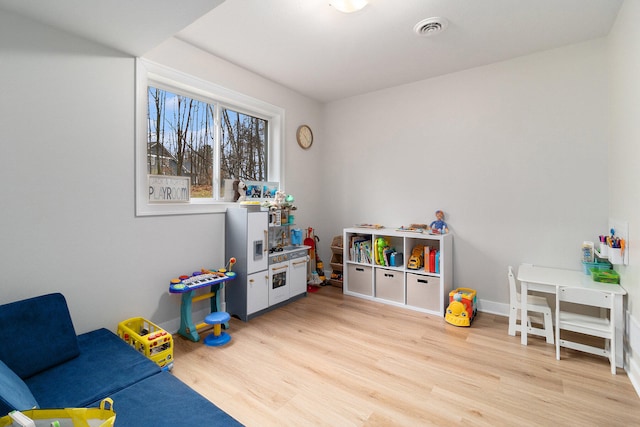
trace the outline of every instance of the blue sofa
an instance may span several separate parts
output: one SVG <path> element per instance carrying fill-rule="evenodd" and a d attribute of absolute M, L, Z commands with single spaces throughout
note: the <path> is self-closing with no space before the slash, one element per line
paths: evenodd
<path fill-rule="evenodd" d="M 155 364 L 123 341 L 115 333 L 103 328 L 76 336 L 65 298 L 61 293 L 54 293 L 11 303 L 0 306 L 0 418 L 13 410 L 23 410 L 35 408 L 97 407 L 102 399 L 109 397 L 113 399 L 113 408 L 116 413 L 115 427 L 242 426 L 237 421 L 168 372 L 162 370 Z"/>

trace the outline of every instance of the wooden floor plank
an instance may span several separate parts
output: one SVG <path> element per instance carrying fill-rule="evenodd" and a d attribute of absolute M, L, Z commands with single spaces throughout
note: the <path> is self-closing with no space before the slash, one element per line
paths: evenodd
<path fill-rule="evenodd" d="M 231 343 L 222 347 L 209 347 L 176 336 L 174 374 L 246 426 L 407 426 L 430 425 L 519 426 L 562 425 L 598 426 L 609 425 L 640 425 L 640 400 L 623 370 L 611 376 L 607 359 L 563 349 L 562 360 L 555 360 L 555 347 L 539 337 L 532 337 L 528 346 L 520 346 L 520 336 L 512 337 L 507 334 L 508 323 L 505 317 L 479 313 L 470 328 L 460 328 L 447 324 L 442 318 L 344 295 L 339 288 L 324 287 L 318 292 L 245 323 L 234 318 L 230 325 Z"/>

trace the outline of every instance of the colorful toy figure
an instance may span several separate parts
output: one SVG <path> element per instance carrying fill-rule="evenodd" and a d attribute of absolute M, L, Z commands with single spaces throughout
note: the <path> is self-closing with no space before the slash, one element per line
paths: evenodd
<path fill-rule="evenodd" d="M 447 322 L 455 326 L 470 326 L 477 312 L 476 291 L 472 289 L 464 288 L 458 288 L 450 293 L 450 303 L 446 310 L 445 319 Z"/>
<path fill-rule="evenodd" d="M 374 254 L 375 258 L 375 263 L 378 265 L 386 265 L 384 254 L 384 250 L 389 247 L 389 243 L 387 242 L 385 238 L 381 237 L 376 239 L 374 243 L 375 245 L 375 250 Z"/>
<path fill-rule="evenodd" d="M 441 210 L 437 210 L 435 213 L 437 219 L 430 224 L 431 233 L 436 234 L 445 234 L 449 232 L 448 227 L 444 219 L 444 212 Z"/>

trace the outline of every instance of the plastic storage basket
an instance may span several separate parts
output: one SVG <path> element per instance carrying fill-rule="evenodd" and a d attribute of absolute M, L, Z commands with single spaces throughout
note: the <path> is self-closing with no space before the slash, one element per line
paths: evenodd
<path fill-rule="evenodd" d="M 619 284 L 620 278 L 618 274 L 615 270 L 600 270 L 596 268 L 592 268 L 591 273 L 594 281 L 605 283 L 615 284 Z"/>
<path fill-rule="evenodd" d="M 582 262 L 583 266 L 584 272 L 586 275 L 590 275 L 592 270 L 594 269 L 599 271 L 608 270 L 612 269 L 612 265 L 609 261 L 605 260 L 600 260 L 602 261 L 590 262 Z"/>

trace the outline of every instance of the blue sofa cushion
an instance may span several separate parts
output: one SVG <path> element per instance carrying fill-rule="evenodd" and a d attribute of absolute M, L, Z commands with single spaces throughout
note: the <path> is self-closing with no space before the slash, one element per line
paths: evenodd
<path fill-rule="evenodd" d="M 8 367 L 20 377 L 24 379 L 75 357 L 79 354 L 79 349 L 76 334 L 64 296 L 59 293 L 55 293 L 6 304 L 0 306 L 0 360 L 4 361 Z"/>
<path fill-rule="evenodd" d="M 114 427 L 141 427 L 146 426 L 153 427 L 204 426 L 209 427 L 222 426 L 226 427 L 243 426 L 239 422 L 168 372 L 164 371 L 159 373 L 110 396 L 113 400 L 113 408 L 116 413 L 116 419 Z M 99 402 L 94 402 L 91 406 L 98 406 Z"/>
<path fill-rule="evenodd" d="M 80 356 L 24 380 L 42 408 L 84 407 L 143 379 L 161 372 L 159 366 L 140 353 L 109 330 L 103 328 L 77 336 Z"/>
<path fill-rule="evenodd" d="M 0 414 L 3 415 L 13 410 L 26 410 L 35 408 L 39 408 L 38 403 L 27 386 L 22 379 L 18 376 L 0 360 Z"/>

